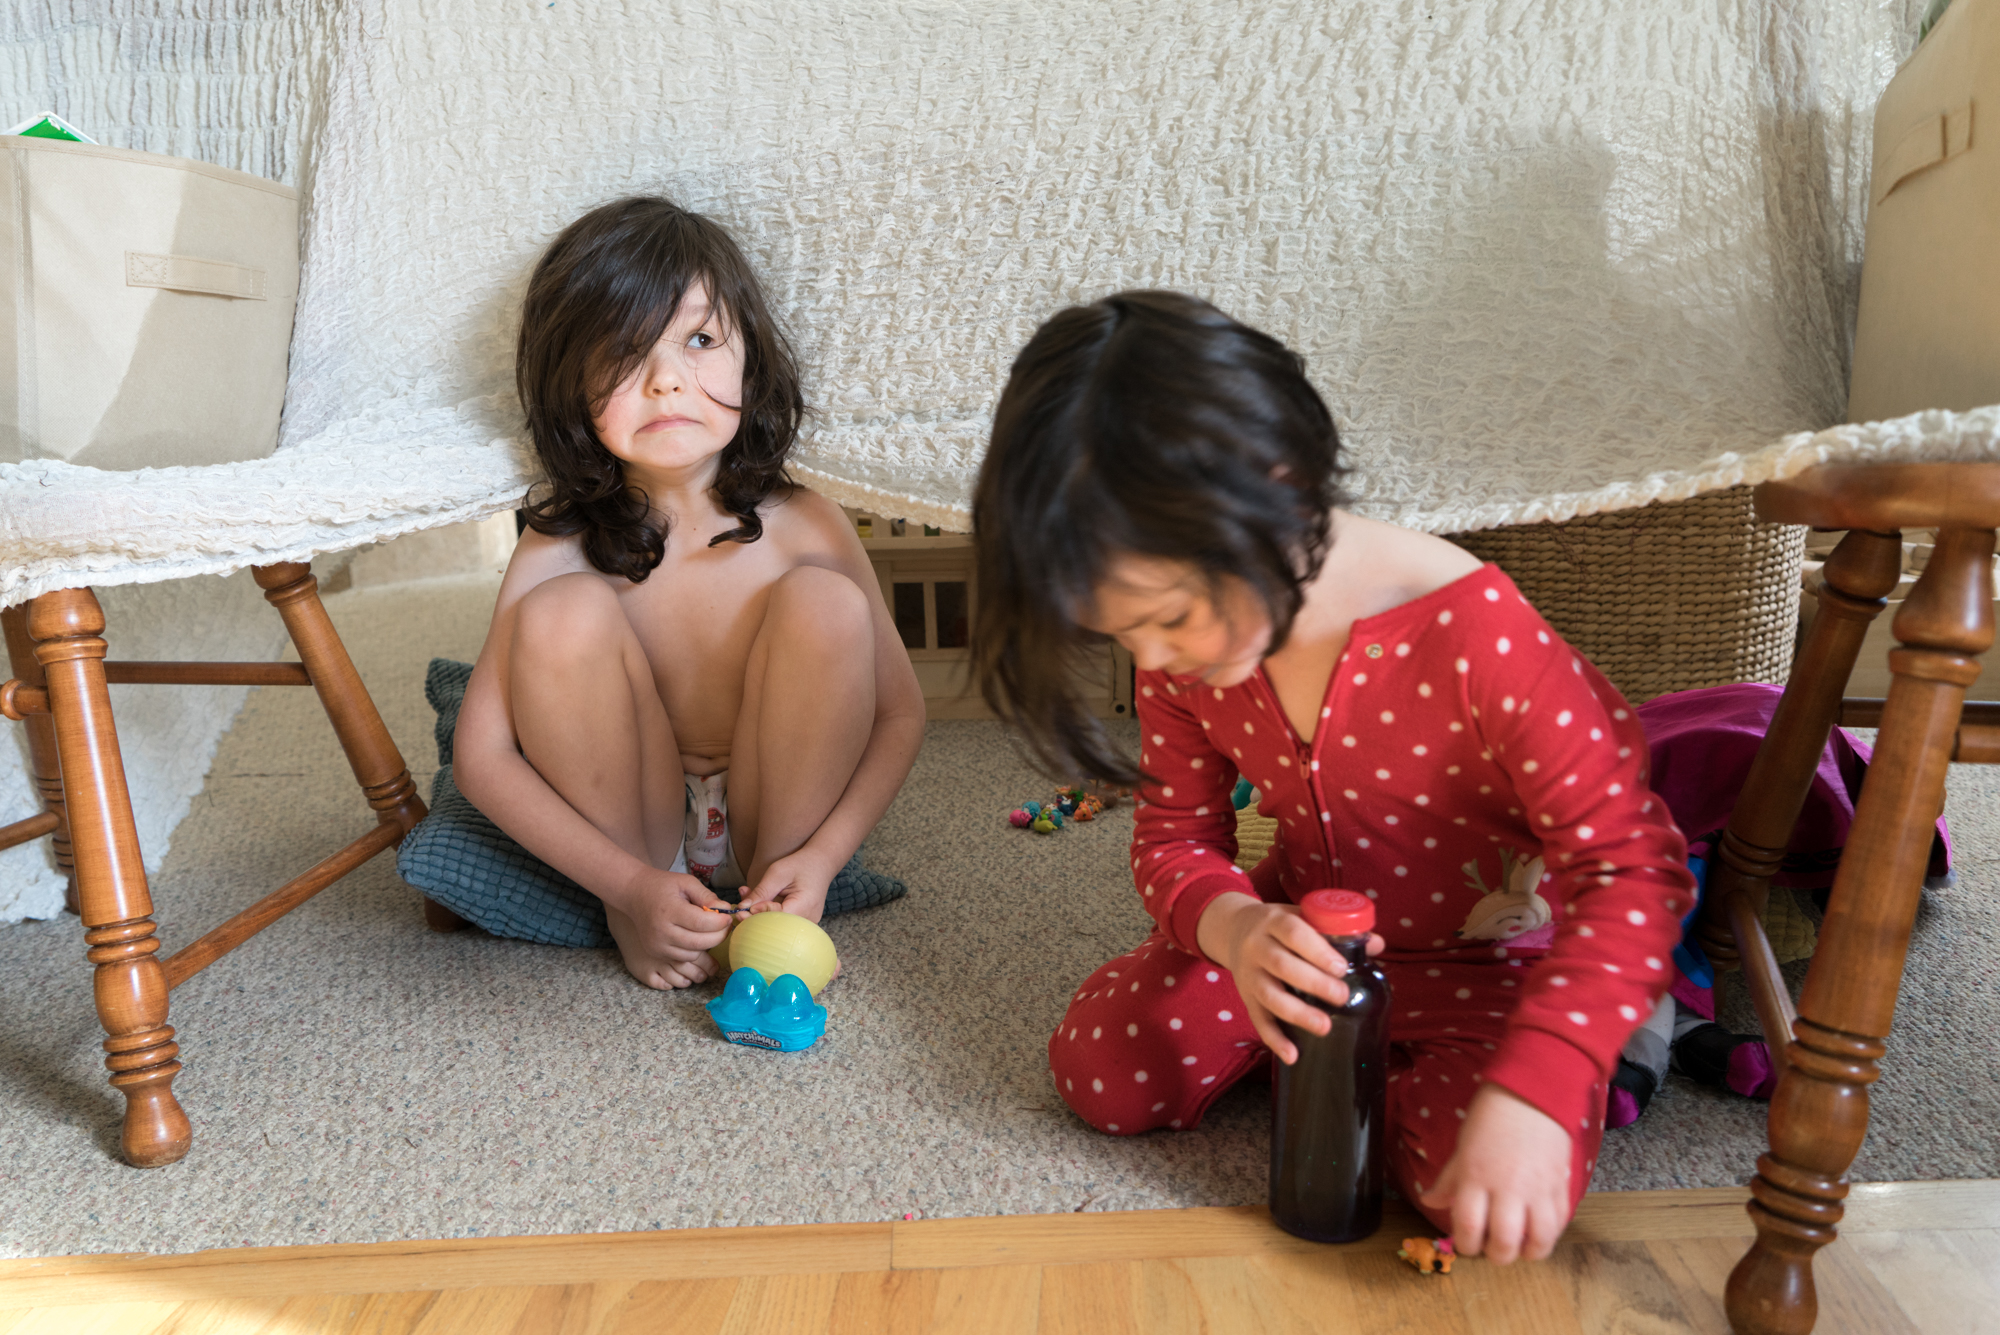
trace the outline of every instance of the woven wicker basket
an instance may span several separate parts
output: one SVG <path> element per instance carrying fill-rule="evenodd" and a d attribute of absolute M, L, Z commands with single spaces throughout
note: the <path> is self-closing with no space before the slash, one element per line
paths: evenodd
<path fill-rule="evenodd" d="M 1750 488 L 1742 487 L 1685 500 L 1557 523 L 1539 523 L 1454 535 L 1449 540 L 1502 568 L 1560 633 L 1586 656 L 1634 703 L 1683 689 L 1738 682 L 1784 683 L 1793 653 L 1805 528 L 1755 522 Z"/>

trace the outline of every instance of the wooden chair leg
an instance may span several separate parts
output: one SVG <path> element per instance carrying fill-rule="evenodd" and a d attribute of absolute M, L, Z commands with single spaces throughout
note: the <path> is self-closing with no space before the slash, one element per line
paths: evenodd
<path fill-rule="evenodd" d="M 189 1153 L 191 1125 L 172 1092 L 172 1079 L 181 1069 L 173 1029 L 167 1024 L 169 984 L 157 955 L 159 945 L 104 674 L 104 614 L 89 589 L 68 589 L 39 596 L 28 606 L 27 627 L 36 659 L 44 673 L 74 861 L 78 903 L 93 966 L 96 1009 L 104 1030 L 110 1081 L 128 1100 L 121 1138 L 125 1158 L 137 1167 L 154 1167 L 174 1162 Z"/>
<path fill-rule="evenodd" d="M 59 822 L 51 833 L 55 861 L 67 879 L 65 894 L 66 907 L 73 912 L 79 911 L 74 860 L 62 791 L 61 770 L 53 716 L 38 713 L 22 720 L 28 735 L 32 778 L 44 810 Z M 36 657 L 28 625 L 28 608 L 24 605 L 0 611 L 0 631 L 4 631 L 11 672 L 15 678 L 37 688 L 46 689 L 45 671 Z"/>
<path fill-rule="evenodd" d="M 419 797 L 402 758 L 340 640 L 317 594 L 317 580 L 306 563 L 288 563 L 254 568 L 254 578 L 283 619 L 368 802 L 383 823 L 398 823 L 405 833 L 426 815 L 426 806 Z"/>
<path fill-rule="evenodd" d="M 1790 998 L 1761 927 L 1771 877 L 1779 869 L 1834 722 L 1862 640 L 1900 578 L 1901 534 L 1853 530 L 1845 536 L 1824 566 L 1825 587 L 1808 641 L 1795 660 L 1769 730 L 1753 762 L 1711 870 L 1697 935 L 1705 951 L 1720 967 L 1740 963 L 1766 1039 L 1776 1051 L 1791 1038 L 1794 1016 Z"/>
<path fill-rule="evenodd" d="M 425 895 L 423 902 L 423 908 L 427 926 L 433 931 L 441 933 L 455 932 L 473 926 L 470 921 L 456 914 L 453 910 Z"/>
<path fill-rule="evenodd" d="M 1799 1016 L 1770 1112 L 1769 1153 L 1760 1158 L 1752 1188 L 1757 1240 L 1729 1278 L 1725 1302 L 1732 1327 L 1746 1335 L 1806 1335 L 1817 1317 L 1811 1262 L 1818 1248 L 1834 1240 L 1848 1186 L 1844 1177 L 1867 1131 L 1868 1093 L 1885 1048 L 1965 688 L 1979 676 L 1979 656 L 1992 644 L 1992 530 L 1940 531 L 1933 558 L 1894 622 L 1900 647 L 1889 655 L 1893 678 L 1874 755 L 1800 1002 Z"/>

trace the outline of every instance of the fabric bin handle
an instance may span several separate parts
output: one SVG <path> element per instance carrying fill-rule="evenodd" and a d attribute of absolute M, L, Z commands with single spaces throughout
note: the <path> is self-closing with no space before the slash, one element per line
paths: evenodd
<path fill-rule="evenodd" d="M 127 251 L 126 256 L 126 282 L 128 286 L 157 288 L 242 299 L 266 300 L 266 270 L 226 262 L 179 256 L 150 254 Z"/>
<path fill-rule="evenodd" d="M 1873 202 L 1878 204 L 1906 180 L 1917 173 L 1965 152 L 1971 145 L 1973 103 L 1969 101 L 1957 109 L 1925 118 L 1902 137 L 1887 157 L 1873 191 Z"/>

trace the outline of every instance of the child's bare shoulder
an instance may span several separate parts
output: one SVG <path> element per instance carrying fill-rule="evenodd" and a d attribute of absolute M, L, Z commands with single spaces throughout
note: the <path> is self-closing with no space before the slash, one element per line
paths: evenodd
<path fill-rule="evenodd" d="M 852 521 L 837 503 L 805 487 L 797 487 L 764 512 L 765 535 L 787 552 L 791 564 L 815 564 L 842 568 L 858 560 L 865 565 L 867 559 Z"/>
<path fill-rule="evenodd" d="M 1483 568 L 1478 558 L 1440 537 L 1342 512 L 1337 514 L 1335 536 L 1328 563 L 1348 566 L 1343 575 L 1354 582 L 1349 586 L 1367 590 L 1373 610 L 1385 610 L 1425 596 Z"/>
<path fill-rule="evenodd" d="M 528 529 L 521 533 L 503 579 L 498 602 L 503 607 L 517 601 L 537 586 L 560 575 L 595 572 L 583 552 L 580 539 L 577 535 L 555 536 Z"/>

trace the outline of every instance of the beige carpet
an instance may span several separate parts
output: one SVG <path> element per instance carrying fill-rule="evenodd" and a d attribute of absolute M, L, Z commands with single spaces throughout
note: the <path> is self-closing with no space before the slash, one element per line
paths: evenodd
<path fill-rule="evenodd" d="M 610 952 L 571 951 L 423 929 L 417 899 L 380 859 L 186 985 L 172 1000 L 186 1068 L 176 1086 L 197 1130 L 193 1154 L 170 1168 L 140 1173 L 113 1161 L 121 1099 L 104 1083 L 80 929 L 73 917 L 0 930 L 0 1255 L 28 1255 L 341 1241 L 1232 1204 L 1263 1198 L 1269 1097 L 1261 1087 L 1232 1092 L 1199 1130 L 1118 1140 L 1087 1131 L 1052 1094 L 1043 1049 L 1070 989 L 1099 962 L 1141 938 L 1148 925 L 1124 874 L 1125 814 L 1042 839 L 1006 826 L 1005 809 L 1045 790 L 990 723 L 934 723 L 908 786 L 864 851 L 870 865 L 908 879 L 907 900 L 829 924 L 847 968 L 824 996 L 833 1013 L 826 1038 L 805 1054 L 775 1055 L 721 1043 L 700 1005 L 706 995 L 652 993 L 627 980 Z M 2000 1079 L 1986 1054 L 1998 1029 L 1999 774 L 1954 770 L 1951 815 L 1960 843 L 1961 885 L 1927 905 L 1857 1178 L 1999 1177 Z M 252 693 L 155 885 L 164 942 L 173 949 L 360 831 L 366 812 L 309 692 L 271 687 Z M 420 679 L 431 655 L 473 656 L 483 633 L 492 585 L 441 582 L 336 595 L 329 605 L 422 785 L 434 759 Z M 1609 1136 L 1595 1185 L 1616 1189 L 1742 1182 L 1761 1147 L 1763 1107 L 1674 1080 L 1636 1127 Z"/>

